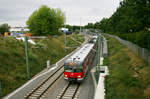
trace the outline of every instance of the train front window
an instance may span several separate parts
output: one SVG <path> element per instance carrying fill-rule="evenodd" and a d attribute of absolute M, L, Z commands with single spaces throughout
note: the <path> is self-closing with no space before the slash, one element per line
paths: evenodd
<path fill-rule="evenodd" d="M 65 73 L 66 72 L 73 72 L 73 68 L 69 66 L 64 66 Z"/>
<path fill-rule="evenodd" d="M 80 66 L 64 66 L 65 73 L 66 72 L 83 72 L 83 68 Z"/>
<path fill-rule="evenodd" d="M 72 70 L 74 70 L 74 72 L 83 72 L 83 69 L 81 68 L 76 68 Z"/>

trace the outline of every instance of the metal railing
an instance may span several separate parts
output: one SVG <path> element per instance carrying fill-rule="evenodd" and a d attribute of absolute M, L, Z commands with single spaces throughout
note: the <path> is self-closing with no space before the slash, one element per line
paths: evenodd
<path fill-rule="evenodd" d="M 104 34 L 116 39 L 121 43 L 125 45 L 130 49 L 138 56 L 142 58 L 144 60 L 149 64 L 150 64 L 150 51 L 147 50 L 147 49 L 139 47 L 139 46 L 133 43 L 122 39 L 117 36 L 112 35 L 104 33 Z"/>

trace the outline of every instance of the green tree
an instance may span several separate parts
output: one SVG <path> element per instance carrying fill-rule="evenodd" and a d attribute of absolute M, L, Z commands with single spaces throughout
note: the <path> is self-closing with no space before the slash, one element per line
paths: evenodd
<path fill-rule="evenodd" d="M 102 30 L 106 32 L 119 33 L 131 33 L 138 32 L 144 29 L 145 28 L 150 28 L 150 24 L 149 26 L 150 20 L 150 1 L 148 0 L 124 0 L 120 2 L 120 4 L 119 8 L 117 8 L 116 12 L 109 18 L 106 24 L 104 24 L 104 19 L 100 21 L 103 21 L 99 23 L 103 23 L 99 25 L 100 26 L 98 27 L 102 29 Z"/>
<path fill-rule="evenodd" d="M 96 22 L 94 25 L 95 30 L 96 29 L 99 29 L 101 24 L 99 23 L 101 22 Z"/>
<path fill-rule="evenodd" d="M 42 5 L 38 10 L 34 11 L 27 21 L 27 23 L 26 21 L 28 27 L 33 34 L 36 35 L 57 35 L 59 28 L 60 28 L 64 25 L 65 17 L 64 13 L 60 10 L 62 9 L 57 9 L 49 8 L 45 5 Z"/>
<path fill-rule="evenodd" d="M 0 34 L 4 34 L 5 32 L 9 32 L 9 30 L 10 26 L 6 23 L 5 23 L 1 25 L 0 26 Z"/>
<path fill-rule="evenodd" d="M 87 23 L 89 24 L 84 27 L 87 29 L 94 28 L 94 24 L 92 23 Z"/>
<path fill-rule="evenodd" d="M 99 22 L 97 22 L 95 23 L 93 28 L 99 29 L 104 32 L 107 33 L 111 33 L 115 35 L 117 35 L 124 39 L 128 40 L 136 44 L 137 44 L 142 47 L 147 48 L 150 50 L 150 16 L 150 0 L 123 0 L 120 2 L 120 6 L 117 9 L 115 13 L 109 18 L 104 18 Z M 85 27 L 89 27 L 89 23 L 88 25 Z"/>

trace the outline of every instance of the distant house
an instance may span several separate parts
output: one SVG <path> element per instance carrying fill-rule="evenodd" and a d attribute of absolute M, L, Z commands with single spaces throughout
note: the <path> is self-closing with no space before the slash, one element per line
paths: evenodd
<path fill-rule="evenodd" d="M 13 32 L 12 31 L 11 36 L 16 37 L 20 36 L 24 36 L 24 33 L 21 33 Z"/>
<path fill-rule="evenodd" d="M 24 27 L 11 27 L 10 30 L 11 34 L 13 32 L 20 32 L 18 33 L 23 32 L 29 31 L 29 29 Z"/>
<path fill-rule="evenodd" d="M 24 36 L 32 36 L 32 34 L 30 33 L 25 33 Z"/>
<path fill-rule="evenodd" d="M 10 36 L 10 33 L 9 32 L 5 32 L 4 35 L 5 36 Z"/>
<path fill-rule="evenodd" d="M 20 36 L 24 36 L 24 33 L 29 31 L 29 29 L 24 27 L 11 27 L 10 30 L 11 36 L 16 36 L 14 37 Z"/>
<path fill-rule="evenodd" d="M 13 32 L 21 32 L 22 30 L 22 28 L 11 27 L 10 30 L 11 34 Z"/>
<path fill-rule="evenodd" d="M 60 30 L 66 34 L 67 35 L 72 34 L 69 30 L 68 28 L 61 28 Z"/>
<path fill-rule="evenodd" d="M 65 33 L 69 31 L 69 29 L 67 28 L 61 28 L 60 30 Z"/>

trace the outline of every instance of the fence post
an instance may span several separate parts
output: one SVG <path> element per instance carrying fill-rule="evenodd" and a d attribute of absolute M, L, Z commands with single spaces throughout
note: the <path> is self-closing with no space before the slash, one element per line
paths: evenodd
<path fill-rule="evenodd" d="M 142 55 L 143 59 L 145 55 L 144 52 L 145 54 L 145 49 L 143 47 L 142 49 Z"/>
<path fill-rule="evenodd" d="M 50 62 L 51 61 L 47 60 L 47 70 L 50 66 Z"/>
<path fill-rule="evenodd" d="M 2 95 L 2 89 L 1 80 L 0 83 L 0 98 Z"/>
<path fill-rule="evenodd" d="M 150 55 L 149 53 L 148 60 L 149 65 L 150 63 Z"/>

